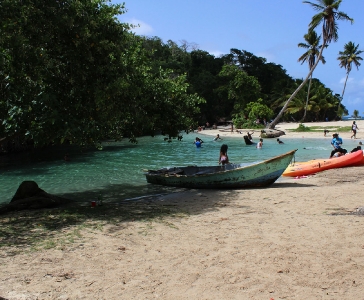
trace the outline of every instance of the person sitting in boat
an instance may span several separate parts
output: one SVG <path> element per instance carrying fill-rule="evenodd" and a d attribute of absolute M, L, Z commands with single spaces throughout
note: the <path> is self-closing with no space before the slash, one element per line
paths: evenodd
<path fill-rule="evenodd" d="M 333 153 L 335 154 L 331 157 L 330 156 L 330 160 L 332 158 L 336 158 L 344 155 L 346 154 L 339 152 L 335 152 L 337 153 Z"/>
<path fill-rule="evenodd" d="M 219 164 L 220 164 L 224 165 L 229 163 L 228 155 L 227 154 L 228 146 L 225 144 L 223 144 L 220 149 L 220 151 Z"/>
<path fill-rule="evenodd" d="M 277 140 L 278 144 L 284 144 L 283 140 L 282 142 L 278 137 Z"/>
<path fill-rule="evenodd" d="M 217 135 L 213 140 L 213 141 L 222 140 L 222 139 L 219 135 L 218 133 Z"/>
<path fill-rule="evenodd" d="M 338 133 L 335 133 L 331 136 L 333 136 L 333 138 L 331 142 L 332 147 L 333 145 L 334 151 L 333 149 L 330 155 L 330 159 L 331 158 L 333 157 L 335 153 L 339 152 L 345 154 L 347 153 L 347 150 L 342 148 L 341 146 L 342 144 L 343 143 L 341 138 L 340 138 Z"/>
<path fill-rule="evenodd" d="M 201 146 L 203 142 L 200 138 L 196 137 L 195 141 L 194 142 L 195 146 L 196 144 L 196 148 L 201 148 Z"/>
<path fill-rule="evenodd" d="M 361 146 L 358 146 L 353 149 L 352 150 L 350 153 L 351 153 L 361 150 Z"/>

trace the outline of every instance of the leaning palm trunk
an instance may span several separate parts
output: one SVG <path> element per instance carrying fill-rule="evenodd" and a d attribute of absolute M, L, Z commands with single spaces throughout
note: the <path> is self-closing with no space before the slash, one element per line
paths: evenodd
<path fill-rule="evenodd" d="M 303 122 L 305 119 L 307 111 L 308 103 L 310 94 L 310 90 L 312 81 L 312 74 L 311 72 L 310 80 L 309 82 L 307 96 L 306 103 L 305 107 L 304 114 L 300 122 Z"/>
<path fill-rule="evenodd" d="M 339 107 L 337 108 L 340 108 L 342 100 L 343 100 L 344 93 L 346 88 L 347 81 L 348 79 L 349 73 L 348 71 L 346 78 L 344 85 L 344 86 L 341 98 L 339 102 Z"/>
<path fill-rule="evenodd" d="M 276 124 L 277 124 L 280 119 L 285 111 L 288 105 L 291 101 L 293 99 L 306 83 L 311 76 L 314 70 L 320 61 L 321 57 L 322 57 L 323 49 L 324 49 L 326 44 L 326 40 L 324 40 L 319 54 L 317 60 L 305 79 L 294 92 L 286 102 L 285 104 L 277 116 L 267 127 L 270 129 L 274 129 Z"/>

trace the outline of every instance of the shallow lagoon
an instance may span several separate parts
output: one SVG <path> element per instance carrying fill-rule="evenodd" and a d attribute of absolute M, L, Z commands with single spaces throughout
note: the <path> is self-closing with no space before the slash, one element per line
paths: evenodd
<path fill-rule="evenodd" d="M 79 201 L 85 201 L 96 200 L 100 194 L 106 201 L 117 201 L 142 197 L 152 197 L 156 195 L 177 191 L 178 189 L 147 184 L 142 169 L 157 169 L 169 166 L 204 165 L 217 165 L 220 146 L 225 142 L 229 147 L 228 153 L 230 161 L 236 163 L 245 162 L 250 163 L 264 160 L 284 153 L 294 149 L 298 149 L 295 156 L 295 161 L 303 161 L 311 159 L 328 157 L 331 151 L 330 138 L 314 139 L 305 138 L 297 139 L 292 139 L 281 137 L 285 144 L 278 144 L 276 139 L 264 139 L 264 145 L 262 149 L 257 149 L 253 146 L 248 146 L 244 144 L 243 136 L 225 137 L 223 141 L 214 142 L 213 137 L 194 133 L 183 136 L 182 141 L 173 140 L 170 144 L 164 140 L 162 136 L 138 138 L 138 144 L 131 144 L 127 140 L 116 143 L 105 143 L 103 150 L 92 150 L 82 151 L 78 148 L 73 147 L 48 149 L 32 155 L 21 155 L 6 157 L 0 157 L 0 203 L 9 202 L 21 182 L 25 180 L 32 180 L 38 183 L 39 187 L 48 192 Z M 344 145 L 349 151 L 356 146 L 357 141 L 344 140 Z M 196 136 L 200 137 L 204 142 L 201 148 L 196 148 L 193 142 Z M 63 161 L 64 153 L 69 153 L 70 161 Z M 254 141 L 259 140 L 253 135 Z"/>

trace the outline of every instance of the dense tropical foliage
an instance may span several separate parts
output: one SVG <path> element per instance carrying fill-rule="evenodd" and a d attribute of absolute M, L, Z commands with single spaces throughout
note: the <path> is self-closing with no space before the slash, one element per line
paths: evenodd
<path fill-rule="evenodd" d="M 313 70 L 319 61 L 325 62 L 321 52 L 332 39 L 337 40 L 337 20 L 353 20 L 337 10 L 341 1 L 322 0 L 323 7 L 306 1 L 323 12 L 313 17 L 306 39 L 308 51 L 300 57 L 300 62 L 309 62 L 310 73 L 305 80 L 291 78 L 282 66 L 275 64 L 244 50 L 232 48 L 228 54 L 216 57 L 184 41 L 180 45 L 170 40 L 165 43 L 158 37 L 137 36 L 131 32 L 132 26 L 118 21 L 117 17 L 125 12 L 124 5 L 111 5 L 105 0 L 75 0 L 41 1 L 1 0 L 0 5 L 0 140 L 3 148 L 13 144 L 39 146 L 52 144 L 71 143 L 81 145 L 98 145 L 105 139 L 118 140 L 125 136 L 134 142 L 137 136 L 162 133 L 171 137 L 177 135 L 182 129 L 187 131 L 208 122 L 212 124 L 232 119 L 237 125 L 251 126 L 256 119 L 267 120 L 278 114 L 273 125 L 280 120 L 314 120 L 333 119 L 347 111 L 340 101 L 340 96 L 335 94 L 317 79 L 311 77 Z M 319 37 L 312 31 L 323 21 L 323 43 L 319 46 Z M 308 93 L 299 90 L 310 77 L 310 90 Z"/>

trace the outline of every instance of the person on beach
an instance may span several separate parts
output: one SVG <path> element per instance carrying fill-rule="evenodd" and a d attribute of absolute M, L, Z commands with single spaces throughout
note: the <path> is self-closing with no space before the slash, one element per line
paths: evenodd
<path fill-rule="evenodd" d="M 326 138 L 326 134 L 330 132 L 328 131 L 330 130 L 324 129 L 324 135 Z"/>
<path fill-rule="evenodd" d="M 282 142 L 278 137 L 277 140 L 278 144 L 284 144 L 283 140 Z"/>
<path fill-rule="evenodd" d="M 228 146 L 225 144 L 223 144 L 220 149 L 219 164 L 220 164 L 224 165 L 229 163 L 228 155 L 227 154 Z"/>
<path fill-rule="evenodd" d="M 351 138 L 355 137 L 353 138 L 356 139 L 356 133 L 358 129 L 359 131 L 359 129 L 355 121 L 353 121 L 351 132 L 352 130 L 353 134 L 351 137 Z"/>
<path fill-rule="evenodd" d="M 334 151 L 333 149 L 330 155 L 330 159 L 331 158 L 333 157 L 335 153 L 339 152 L 345 154 L 347 153 L 347 150 L 342 148 L 341 146 L 343 143 L 341 138 L 340 138 L 338 133 L 335 133 L 331 136 L 333 136 L 333 138 L 331 142 L 332 147 L 333 145 Z"/>
<path fill-rule="evenodd" d="M 256 148 L 258 149 L 262 148 L 263 144 L 263 139 L 261 138 L 259 142 L 257 144 Z"/>
<path fill-rule="evenodd" d="M 222 139 L 219 135 L 218 133 L 215 138 L 214 137 L 213 141 L 222 140 Z"/>

